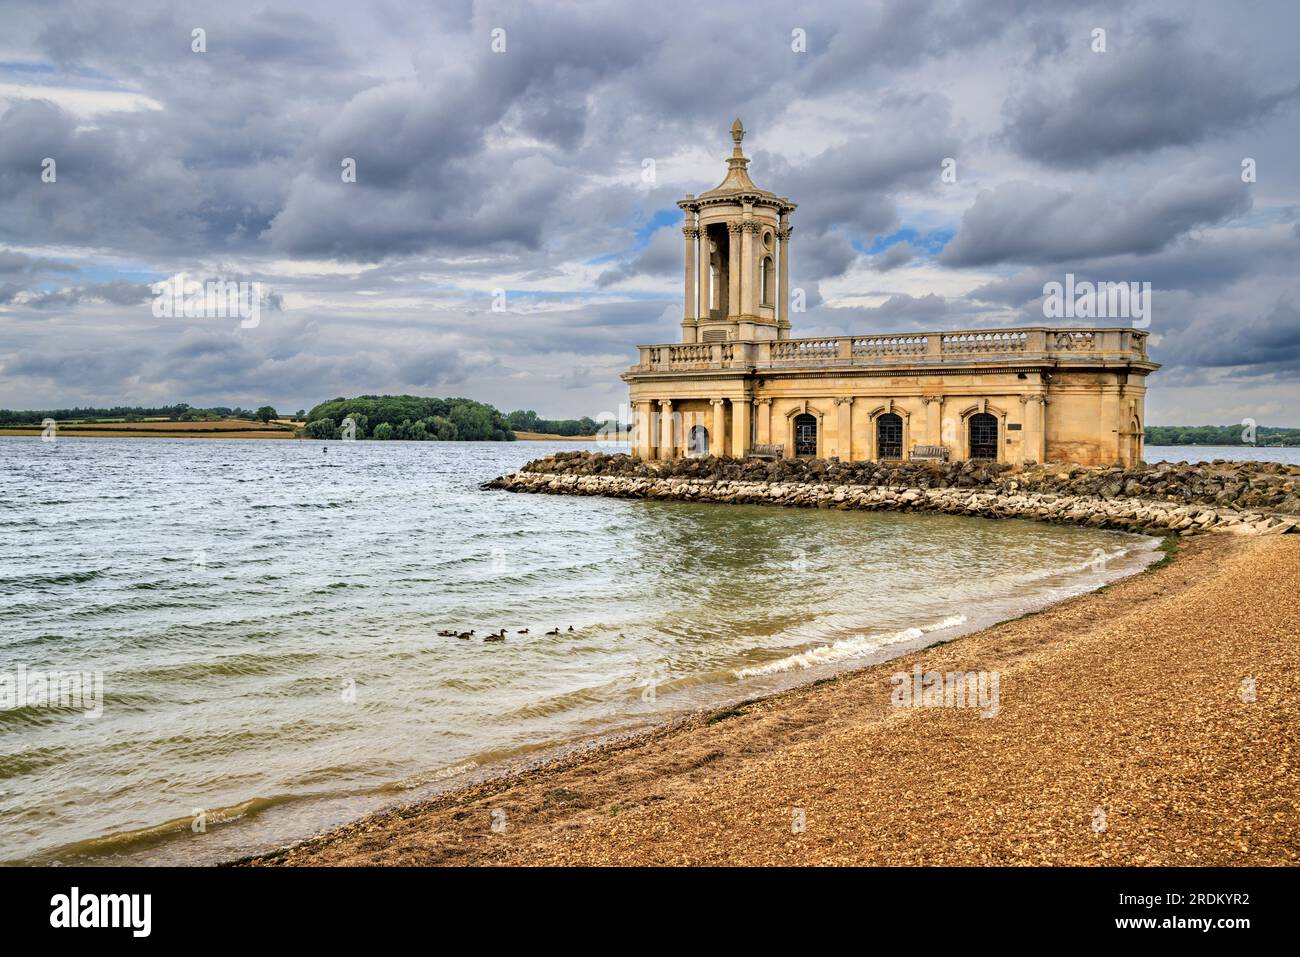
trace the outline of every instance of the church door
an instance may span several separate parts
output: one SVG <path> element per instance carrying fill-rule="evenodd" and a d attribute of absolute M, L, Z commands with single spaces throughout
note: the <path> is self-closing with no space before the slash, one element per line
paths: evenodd
<path fill-rule="evenodd" d="M 796 416 L 793 423 L 794 427 L 795 451 L 796 456 L 803 457 L 815 457 L 817 453 L 817 418 L 809 413 L 803 413 Z"/>
<path fill-rule="evenodd" d="M 707 456 L 709 452 L 709 437 L 707 429 L 703 426 L 696 425 L 689 431 L 687 450 L 689 456 Z"/>
<path fill-rule="evenodd" d="M 969 427 L 970 435 L 970 459 L 993 460 L 998 459 L 998 421 L 995 416 L 987 413 L 978 413 L 970 417 Z"/>
<path fill-rule="evenodd" d="M 903 435 L 903 423 L 900 415 L 893 413 L 886 413 L 877 418 L 877 456 L 879 460 L 890 459 L 901 459 L 902 455 Z"/>

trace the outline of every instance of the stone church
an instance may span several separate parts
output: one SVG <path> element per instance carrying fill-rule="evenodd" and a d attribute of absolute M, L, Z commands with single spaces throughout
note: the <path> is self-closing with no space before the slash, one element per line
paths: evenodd
<path fill-rule="evenodd" d="M 730 129 L 734 145 L 722 183 L 698 196 L 689 194 L 677 204 L 684 212 L 684 304 L 680 343 L 639 346 L 639 362 L 623 375 L 631 393 L 634 453 L 645 459 L 697 455 L 837 458 L 841 460 L 981 459 L 1012 463 L 1132 464 L 1143 457 L 1145 376 L 1160 367 L 1147 357 L 1147 332 L 1133 328 L 1060 328 L 1034 327 L 791 338 L 789 264 L 794 203 L 753 184 L 741 145 L 745 132 L 738 118 Z"/>

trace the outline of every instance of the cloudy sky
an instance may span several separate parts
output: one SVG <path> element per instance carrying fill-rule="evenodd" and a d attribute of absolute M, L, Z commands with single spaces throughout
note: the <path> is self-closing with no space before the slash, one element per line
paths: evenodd
<path fill-rule="evenodd" d="M 1300 8 L 1294 3 L 1031 2 L 1019 0 L 818 3 L 795 14 L 784 0 L 623 2 L 209 2 L 0 2 L 0 407 L 175 403 L 306 408 L 328 397 L 373 392 L 461 395 L 558 417 L 618 411 L 635 343 L 675 341 L 680 331 L 682 243 L 676 199 L 721 181 L 732 118 L 743 117 L 754 181 L 795 201 L 791 285 L 805 290 L 809 310 L 793 317 L 796 336 L 1043 324 L 1042 285 L 1072 272 L 1082 280 L 1151 282 L 1153 356 L 1166 366 L 1150 381 L 1149 422 L 1300 424 Z M 155 318 L 150 284 L 179 272 L 263 283 L 269 302 L 256 329 L 230 319 Z M 356 183 L 343 183 L 343 159 L 356 160 Z M 1256 182 L 1242 182 L 1243 159 L 1255 160 Z M 956 183 L 941 177 L 944 158 L 956 160 Z M 55 182 L 42 182 L 44 159 L 55 159 Z M 492 310 L 495 289 L 505 290 L 505 312 Z M 193 52 L 197 28 L 205 31 L 206 52 Z"/>

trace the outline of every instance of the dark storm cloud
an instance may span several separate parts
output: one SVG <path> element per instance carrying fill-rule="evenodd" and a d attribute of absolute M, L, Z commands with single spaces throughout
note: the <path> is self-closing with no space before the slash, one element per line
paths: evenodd
<path fill-rule="evenodd" d="M 870 258 L 870 267 L 876 271 L 887 272 L 912 262 L 922 251 L 908 242 L 899 242 L 889 247 L 884 251 Z"/>
<path fill-rule="evenodd" d="M 682 234 L 679 227 L 675 226 L 656 230 L 644 250 L 635 257 L 601 273 L 596 282 L 598 287 L 604 288 L 631 278 L 643 276 L 679 276 L 684 266 L 684 248 Z"/>
<path fill-rule="evenodd" d="M 1065 190 L 1026 182 L 1011 182 L 983 192 L 963 216 L 959 232 L 940 257 L 943 264 L 960 267 L 1007 262 L 1020 263 L 1060 262 L 1126 253 L 1156 252 L 1193 228 L 1214 223 L 1245 212 L 1252 205 L 1249 190 L 1240 180 L 1184 173 L 1156 183 L 1137 194 L 1119 198 L 1110 192 Z"/>
<path fill-rule="evenodd" d="M 0 249 L 0 275 L 22 273 L 26 274 L 41 273 L 63 273 L 76 272 L 78 267 L 72 264 L 54 259 L 33 257 L 23 253 L 5 249 Z"/>
<path fill-rule="evenodd" d="M 1289 297 L 1274 302 L 1255 314 L 1221 313 L 1197 319 L 1163 345 L 1162 354 L 1183 366 L 1216 369 L 1234 368 L 1241 375 L 1251 377 L 1277 377 L 1300 380 L 1300 300 Z"/>
<path fill-rule="evenodd" d="M 849 11 L 842 9 L 811 19 L 810 47 L 824 42 L 823 55 L 816 58 L 810 69 L 810 86 L 837 89 L 859 82 L 864 70 L 875 67 L 897 70 L 914 66 L 926 60 L 948 57 L 996 40 L 1021 25 L 1026 34 L 1049 48 L 1059 48 L 1062 26 L 1052 20 L 1061 13 L 1116 6 L 1114 2 L 1037 2 L 1033 0 L 977 0 L 973 2 L 954 2 L 950 0 L 911 0 L 907 3 L 869 3 Z M 801 23 L 809 18 L 800 13 L 790 18 Z"/>
<path fill-rule="evenodd" d="M 1111 256 L 1070 264 L 1077 279 L 1095 282 L 1150 282 L 1156 290 L 1176 289 L 1207 297 L 1222 293 L 1234 284 L 1250 278 L 1284 278 L 1294 274 L 1295 263 L 1300 260 L 1300 238 L 1290 233 L 1261 235 L 1251 234 L 1184 238 L 1155 254 Z M 969 295 L 973 300 L 1019 306 L 1041 299 L 1045 282 L 1062 282 L 1064 269 L 1057 267 L 1034 267 L 976 289 Z"/>
<path fill-rule="evenodd" d="M 455 347 L 439 350 L 431 350 L 405 360 L 398 365 L 397 370 L 404 383 L 416 388 L 436 390 L 446 386 L 463 384 L 476 378 L 502 371 L 503 365 L 496 357 L 470 354 Z"/>
<path fill-rule="evenodd" d="M 1106 53 L 1081 53 L 1084 68 L 1066 91 L 1038 82 L 1008 101 L 1005 111 L 1005 134 L 1019 152 L 1049 165 L 1066 168 L 1092 167 L 1107 159 L 1150 152 L 1164 147 L 1196 144 L 1215 134 L 1248 126 L 1297 98 L 1298 86 L 1280 90 L 1259 89 L 1239 68 L 1207 45 L 1193 45 L 1182 30 L 1163 22 L 1146 28 L 1139 36 L 1111 32 Z"/>

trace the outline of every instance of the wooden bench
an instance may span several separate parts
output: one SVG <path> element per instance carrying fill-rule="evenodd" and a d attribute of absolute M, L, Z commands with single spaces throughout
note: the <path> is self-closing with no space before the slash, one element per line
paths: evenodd
<path fill-rule="evenodd" d="M 748 454 L 750 458 L 775 460 L 783 458 L 784 449 L 784 445 L 760 444 L 756 444 L 751 447 Z"/>
<path fill-rule="evenodd" d="M 913 450 L 910 457 L 914 461 L 930 461 L 947 462 L 949 457 L 949 450 L 944 446 L 916 445 Z"/>

